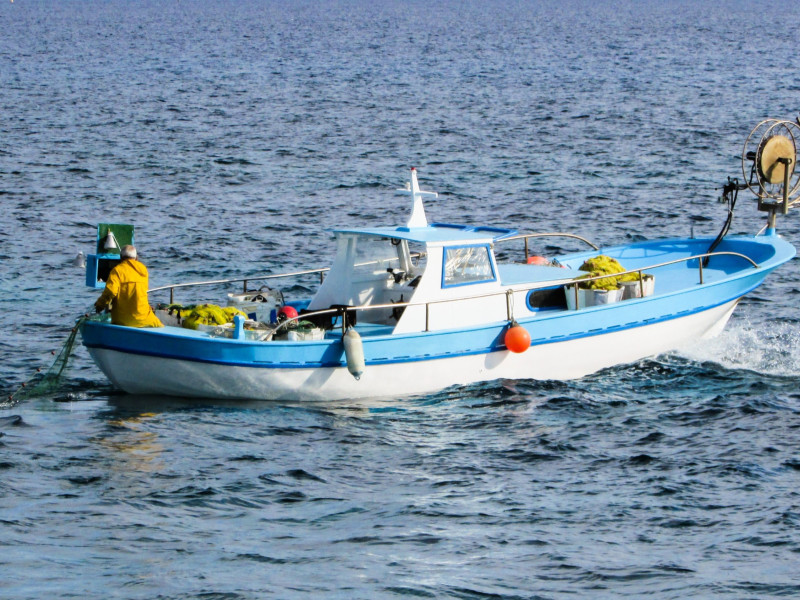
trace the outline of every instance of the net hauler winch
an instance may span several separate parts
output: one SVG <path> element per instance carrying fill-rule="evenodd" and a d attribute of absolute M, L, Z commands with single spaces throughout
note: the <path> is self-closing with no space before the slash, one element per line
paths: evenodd
<path fill-rule="evenodd" d="M 800 170 L 796 168 L 797 162 L 797 140 L 800 130 L 797 122 L 771 119 L 767 119 L 758 124 L 747 138 L 742 155 L 742 169 L 746 187 L 758 197 L 758 209 L 768 213 L 768 222 L 766 228 L 768 234 L 774 233 L 777 213 L 787 214 L 790 208 L 799 202 L 798 197 L 800 190 Z"/>

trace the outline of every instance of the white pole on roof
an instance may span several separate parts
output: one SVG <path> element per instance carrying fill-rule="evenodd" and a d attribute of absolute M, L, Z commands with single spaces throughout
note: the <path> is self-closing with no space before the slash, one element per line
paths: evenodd
<path fill-rule="evenodd" d="M 406 188 L 398 190 L 398 193 L 411 195 L 412 199 L 412 210 L 411 215 L 407 223 L 407 227 L 427 227 L 427 219 L 425 213 L 423 202 L 423 197 L 430 197 L 437 198 L 438 194 L 434 192 L 420 190 L 418 182 L 416 168 L 411 167 L 411 181 L 406 184 Z"/>

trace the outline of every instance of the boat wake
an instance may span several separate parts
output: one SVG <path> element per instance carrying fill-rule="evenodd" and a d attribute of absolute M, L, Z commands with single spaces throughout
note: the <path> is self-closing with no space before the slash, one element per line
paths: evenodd
<path fill-rule="evenodd" d="M 766 375 L 785 377 L 800 377 L 800 323 L 783 321 L 755 325 L 746 319 L 732 323 L 718 336 L 711 339 L 699 340 L 676 351 L 677 355 L 696 362 L 712 362 L 728 369 L 738 369 L 751 371 Z"/>

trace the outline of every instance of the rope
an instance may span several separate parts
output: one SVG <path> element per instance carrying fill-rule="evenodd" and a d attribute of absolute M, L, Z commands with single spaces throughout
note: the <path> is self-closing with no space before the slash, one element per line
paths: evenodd
<path fill-rule="evenodd" d="M 43 373 L 41 367 L 37 368 L 35 374 L 26 382 L 22 383 L 16 391 L 8 396 L 8 402 L 17 402 L 46 395 L 57 389 L 62 375 L 66 369 L 82 324 L 90 317 L 86 314 L 77 319 L 74 326 L 58 354 L 54 350 L 50 353 L 57 356 L 48 370 Z"/>

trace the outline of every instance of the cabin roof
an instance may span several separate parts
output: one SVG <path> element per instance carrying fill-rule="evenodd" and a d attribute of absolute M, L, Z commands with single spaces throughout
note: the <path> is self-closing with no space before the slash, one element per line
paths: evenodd
<path fill-rule="evenodd" d="M 444 223 L 434 223 L 426 227 L 388 227 L 341 229 L 333 230 L 338 233 L 342 233 L 401 239 L 413 242 L 428 243 L 441 243 L 456 242 L 473 243 L 481 241 L 496 241 L 517 234 L 515 230 L 505 228 L 450 224 Z"/>

